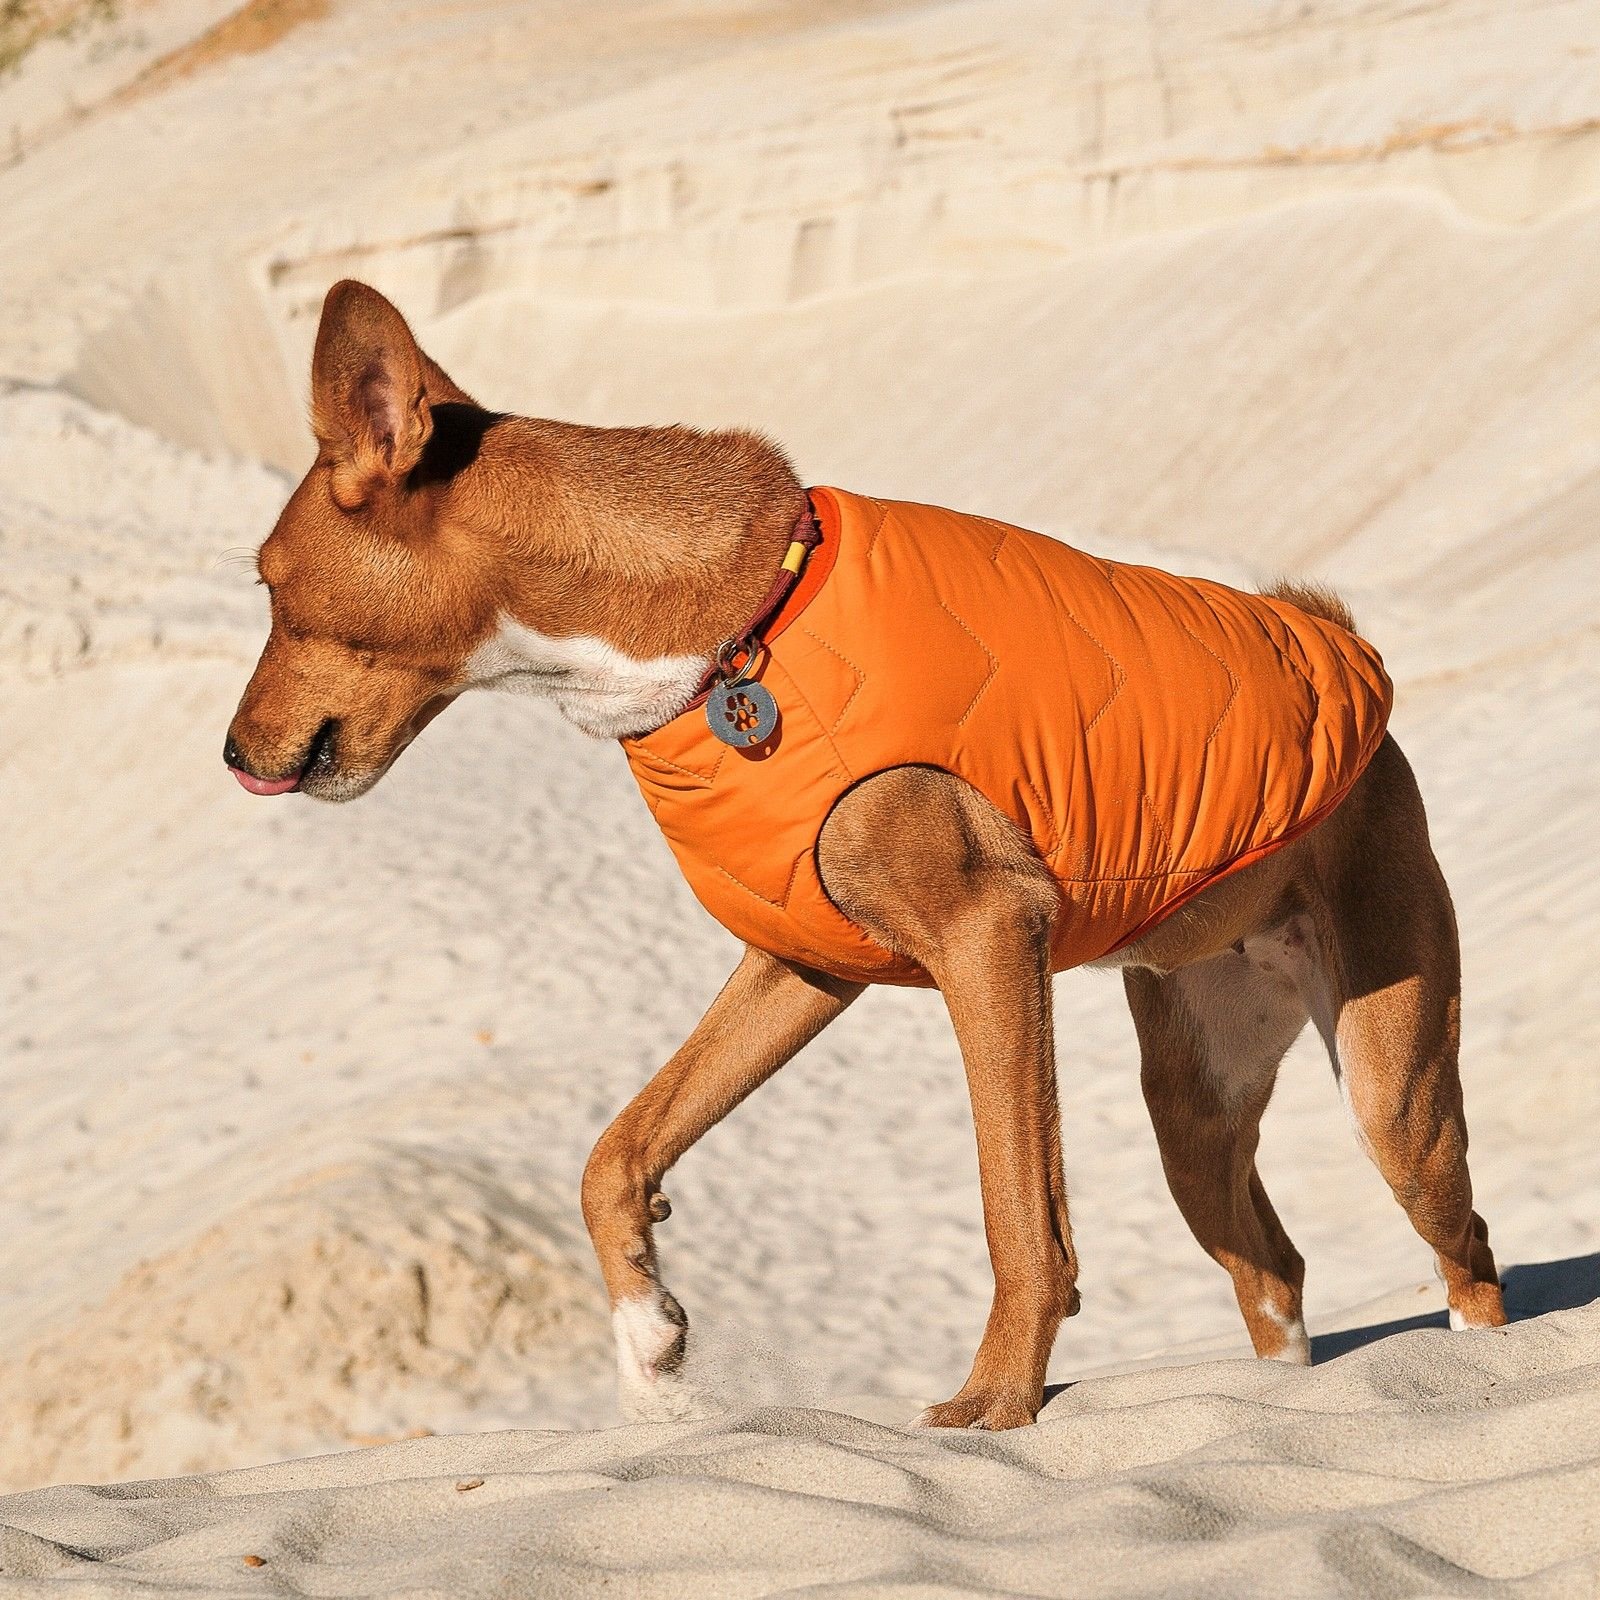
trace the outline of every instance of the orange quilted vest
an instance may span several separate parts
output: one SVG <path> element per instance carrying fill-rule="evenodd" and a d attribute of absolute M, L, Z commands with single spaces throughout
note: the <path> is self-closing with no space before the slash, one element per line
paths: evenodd
<path fill-rule="evenodd" d="M 697 898 L 738 939 L 845 979 L 926 986 L 924 970 L 884 948 L 834 907 L 820 882 L 814 847 L 834 803 L 863 777 L 903 764 L 933 765 L 963 777 L 1027 834 L 1059 882 L 1064 901 L 1052 952 L 1055 971 L 1103 956 L 1140 936 L 1206 886 L 1288 842 L 1330 812 L 1362 772 L 1384 734 L 1392 690 L 1377 653 L 1362 640 L 1289 604 L 1204 581 L 1092 557 L 1040 534 L 948 510 L 816 488 L 811 494 L 823 536 L 796 591 L 764 634 L 768 647 L 756 674 L 780 705 L 778 732 L 757 751 L 721 744 L 696 706 L 649 735 L 622 741 L 633 773 Z"/>

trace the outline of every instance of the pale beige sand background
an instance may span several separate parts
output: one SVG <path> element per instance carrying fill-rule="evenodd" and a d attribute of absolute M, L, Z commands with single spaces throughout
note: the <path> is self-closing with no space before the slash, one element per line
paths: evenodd
<path fill-rule="evenodd" d="M 1293 1593 L 1595 1593 L 1600 1534 L 1600 1072 L 1592 971 L 1600 908 L 1593 853 L 1600 714 L 1600 19 L 1586 2 L 1266 5 L 495 3 L 490 0 L 133 0 L 110 7 L 59 3 L 1 23 L 0 172 L 0 1488 L 252 1469 L 129 1489 L 47 1491 L 0 1501 L 0 1592 L 169 1592 L 754 1594 L 880 1580 L 888 1592 L 1131 1593 Z M 1297 1046 L 1266 1124 L 1263 1175 L 1309 1264 L 1308 1307 L 1326 1366 L 1301 1374 L 1224 1361 L 1246 1350 L 1225 1277 L 1191 1242 L 1162 1184 L 1116 978 L 1072 975 L 1058 983 L 1065 1139 L 1086 1298 L 1051 1367 L 1066 1390 L 1036 1430 L 999 1439 L 912 1437 L 893 1426 L 960 1383 L 987 1309 L 987 1277 L 961 1068 L 935 996 L 875 993 L 683 1162 L 661 1250 L 729 1421 L 601 1433 L 497 1433 L 613 1423 L 604 1307 L 577 1220 L 576 1182 L 594 1134 L 690 1027 L 734 957 L 681 885 L 619 758 L 529 702 L 463 702 L 356 808 L 250 801 L 221 772 L 221 735 L 265 626 L 246 562 L 308 454 L 300 407 L 317 302 L 347 272 L 393 293 L 432 350 L 487 403 L 598 422 L 748 422 L 774 431 L 810 480 L 982 509 L 1112 553 L 1247 582 L 1290 570 L 1341 586 L 1399 681 L 1395 727 L 1418 769 L 1463 922 L 1467 1093 L 1480 1202 L 1522 1320 L 1506 1335 L 1445 1335 L 1427 1256 L 1351 1138 L 1318 1052 Z M 459 1433 L 301 1465 L 252 1465 L 416 1432 Z"/>

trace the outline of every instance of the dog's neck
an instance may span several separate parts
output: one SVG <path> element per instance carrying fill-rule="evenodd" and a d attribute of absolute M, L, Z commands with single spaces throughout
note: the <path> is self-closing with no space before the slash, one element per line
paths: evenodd
<path fill-rule="evenodd" d="M 606 430 L 508 417 L 488 429 L 471 475 L 473 507 L 489 514 L 500 553 L 494 576 L 501 599 L 495 631 L 471 653 L 463 685 L 543 695 L 585 733 L 607 738 L 648 733 L 678 715 L 692 700 L 720 643 L 742 631 L 767 592 L 804 504 L 804 491 L 781 451 L 753 434 L 706 433 L 680 428 Z"/>

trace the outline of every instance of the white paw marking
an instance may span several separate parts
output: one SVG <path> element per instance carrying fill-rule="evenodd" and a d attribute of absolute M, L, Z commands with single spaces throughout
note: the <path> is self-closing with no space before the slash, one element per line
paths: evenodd
<path fill-rule="evenodd" d="M 676 1301 L 659 1285 L 651 1293 L 618 1303 L 613 1310 L 613 1327 L 617 1353 L 619 1406 L 626 1420 L 649 1422 L 673 1421 L 704 1413 L 708 1408 L 705 1398 L 685 1380 L 681 1371 L 686 1339 L 686 1319 Z"/>
<path fill-rule="evenodd" d="M 1454 1307 L 1450 1307 L 1448 1311 L 1449 1328 L 1453 1331 L 1466 1331 L 1472 1326 L 1466 1319 L 1463 1313 Z"/>
<path fill-rule="evenodd" d="M 1302 1318 L 1285 1316 L 1265 1297 L 1260 1303 L 1259 1309 L 1263 1315 L 1283 1330 L 1285 1341 L 1281 1349 L 1267 1358 L 1290 1364 L 1310 1366 L 1311 1358 L 1309 1340 Z"/>

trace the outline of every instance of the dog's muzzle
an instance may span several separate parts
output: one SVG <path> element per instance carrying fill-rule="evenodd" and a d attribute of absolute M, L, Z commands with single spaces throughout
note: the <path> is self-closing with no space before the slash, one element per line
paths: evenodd
<path fill-rule="evenodd" d="M 336 719 L 328 719 L 320 726 L 310 742 L 304 760 L 293 772 L 277 777 L 264 777 L 251 770 L 231 734 L 224 745 L 224 762 L 241 786 L 252 794 L 266 796 L 280 795 L 298 790 L 306 776 L 315 769 L 325 769 L 332 766 L 337 725 Z"/>

